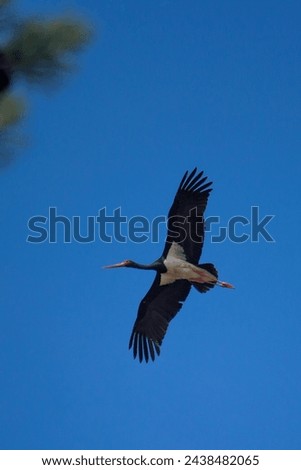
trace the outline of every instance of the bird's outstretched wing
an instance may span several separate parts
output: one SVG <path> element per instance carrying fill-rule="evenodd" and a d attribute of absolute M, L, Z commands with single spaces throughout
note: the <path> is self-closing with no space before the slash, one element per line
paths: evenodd
<path fill-rule="evenodd" d="M 160 354 L 160 348 L 169 323 L 179 311 L 189 293 L 191 286 L 190 282 L 186 280 L 178 280 L 168 284 L 160 285 L 160 276 L 158 272 L 150 289 L 140 304 L 137 317 L 130 339 L 129 348 L 133 348 L 134 357 L 138 356 L 141 363 L 144 359 L 147 363 L 149 359 L 155 360 L 155 353 Z M 162 259 L 166 258 L 173 242 L 181 246 L 186 260 L 197 265 L 201 253 L 204 239 L 204 223 L 203 216 L 211 189 L 211 182 L 206 183 L 207 177 L 203 177 L 203 172 L 198 173 L 196 168 L 190 174 L 186 172 L 180 184 L 168 215 L 168 231 Z"/>
<path fill-rule="evenodd" d="M 141 363 L 144 359 L 147 363 L 149 359 L 155 360 L 155 353 L 160 354 L 160 348 L 169 323 L 179 311 L 182 305 L 189 293 L 192 284 L 185 280 L 178 280 L 171 284 L 160 286 L 160 274 L 157 274 L 151 288 L 143 299 L 140 304 L 136 321 L 134 325 L 129 344 L 129 349 L 133 348 L 134 357 L 138 356 Z"/>
<path fill-rule="evenodd" d="M 203 172 L 197 173 L 196 167 L 189 175 L 187 171 L 181 181 L 168 215 L 168 231 L 164 250 L 163 257 L 166 258 L 173 241 L 182 246 L 187 260 L 193 264 L 197 264 L 201 254 L 204 240 L 204 212 L 206 208 L 208 198 L 212 188 L 210 188 L 212 182 L 206 182 L 207 177 L 203 177 Z"/>

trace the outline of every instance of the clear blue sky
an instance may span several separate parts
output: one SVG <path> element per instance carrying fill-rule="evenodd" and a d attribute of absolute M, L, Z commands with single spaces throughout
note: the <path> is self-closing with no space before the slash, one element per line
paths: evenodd
<path fill-rule="evenodd" d="M 79 71 L 67 79 L 58 91 L 45 94 L 28 89 L 32 111 L 24 130 L 32 141 L 13 164 L 0 174 L 1 210 L 0 447 L 6 449 L 301 449 L 301 375 L 300 258 L 299 249 L 300 213 L 298 193 L 300 186 L 300 8 L 299 1 L 143 1 L 74 1 L 70 4 L 59 1 L 39 3 L 41 13 L 56 13 L 70 7 L 93 19 L 96 35 L 94 42 L 78 59 Z M 126 216 L 143 215 L 150 218 L 167 213 L 182 174 L 197 165 L 215 183 L 205 215 L 220 215 L 223 225 L 234 215 L 249 217 L 251 206 L 259 206 L 261 215 L 276 215 L 267 227 L 276 242 L 237 243 L 227 240 L 220 244 L 205 242 L 202 260 L 216 264 L 221 278 L 235 284 L 235 291 L 217 288 L 205 295 L 192 291 L 182 310 L 169 327 L 160 358 L 148 366 L 134 361 L 127 345 L 139 303 L 152 282 L 154 273 L 131 270 L 104 271 L 101 266 L 129 258 L 148 263 L 160 256 L 164 243 L 164 230 L 158 244 L 113 243 L 63 244 L 61 229 L 57 244 L 27 244 L 27 220 L 34 215 L 47 215 L 49 206 L 56 206 L 59 214 L 87 217 L 105 206 L 109 214 L 118 206 Z M 26 1 L 21 8 L 28 13 L 35 12 L 36 2 Z"/>

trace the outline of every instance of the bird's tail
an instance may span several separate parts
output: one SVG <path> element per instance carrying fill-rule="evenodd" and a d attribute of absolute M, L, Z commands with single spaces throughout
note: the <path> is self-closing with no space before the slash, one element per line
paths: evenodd
<path fill-rule="evenodd" d="M 198 292 L 202 293 L 206 293 L 207 291 L 215 286 L 218 279 L 218 273 L 215 267 L 212 263 L 206 263 L 198 265 L 200 268 L 204 269 L 217 278 L 216 279 L 216 280 L 211 282 L 203 283 L 196 283 L 192 282 L 191 284 L 195 287 Z"/>

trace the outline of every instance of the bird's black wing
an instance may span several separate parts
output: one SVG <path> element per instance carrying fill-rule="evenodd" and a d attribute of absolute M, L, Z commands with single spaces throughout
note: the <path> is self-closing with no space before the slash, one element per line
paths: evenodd
<path fill-rule="evenodd" d="M 197 173 L 196 167 L 189 175 L 187 171 L 182 179 L 176 194 L 175 198 L 168 215 L 168 230 L 166 242 L 163 254 L 163 257 L 166 258 L 172 242 L 175 242 L 182 246 L 187 260 L 194 264 L 198 263 L 202 250 L 204 238 L 204 212 L 206 208 L 208 198 L 211 191 L 211 182 L 206 182 L 207 177 L 203 177 L 203 172 Z"/>
<path fill-rule="evenodd" d="M 134 357 L 138 356 L 141 363 L 144 359 L 147 363 L 149 359 L 155 360 L 155 353 L 160 354 L 160 348 L 169 323 L 179 311 L 182 305 L 189 293 L 192 284 L 185 280 L 178 280 L 171 284 L 160 286 L 160 275 L 158 272 L 150 289 L 140 304 L 136 321 L 134 325 L 129 344 L 129 348 L 133 348 Z"/>

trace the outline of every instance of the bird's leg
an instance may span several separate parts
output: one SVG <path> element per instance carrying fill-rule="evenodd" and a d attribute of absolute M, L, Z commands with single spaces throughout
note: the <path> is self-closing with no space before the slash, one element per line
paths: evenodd
<path fill-rule="evenodd" d="M 217 282 L 217 286 L 218 285 L 224 288 L 232 288 L 233 290 L 234 286 L 233 285 L 227 282 L 221 281 L 218 280 Z"/>

